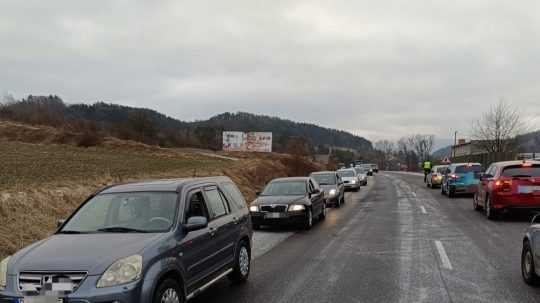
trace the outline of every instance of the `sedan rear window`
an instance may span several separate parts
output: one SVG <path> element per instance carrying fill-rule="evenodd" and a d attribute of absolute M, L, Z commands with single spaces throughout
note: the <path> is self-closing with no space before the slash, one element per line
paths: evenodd
<path fill-rule="evenodd" d="M 455 173 L 466 173 L 473 172 L 477 173 L 482 172 L 482 167 L 479 165 L 464 165 L 460 166 L 457 166 L 455 170 Z"/>
<path fill-rule="evenodd" d="M 280 196 L 301 195 L 305 195 L 307 192 L 306 187 L 306 183 L 303 181 L 281 181 L 277 182 L 273 182 L 267 185 L 261 194 L 263 196 Z"/>
<path fill-rule="evenodd" d="M 517 166 L 509 166 L 504 168 L 501 174 L 501 176 L 508 177 L 540 177 L 540 165 L 536 165 L 530 166 L 529 167 L 520 165 L 515 165 Z"/>

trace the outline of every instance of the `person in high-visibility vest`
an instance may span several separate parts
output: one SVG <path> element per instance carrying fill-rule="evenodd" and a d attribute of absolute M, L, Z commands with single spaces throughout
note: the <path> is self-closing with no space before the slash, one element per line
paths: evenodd
<path fill-rule="evenodd" d="M 424 180 L 425 184 L 427 181 L 427 177 L 430 172 L 431 172 L 432 166 L 432 162 L 428 160 L 427 160 L 423 162 L 424 176 Z"/>

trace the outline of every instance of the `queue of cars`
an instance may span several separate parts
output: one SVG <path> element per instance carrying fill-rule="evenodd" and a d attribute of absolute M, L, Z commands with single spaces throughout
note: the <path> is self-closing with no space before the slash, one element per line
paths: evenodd
<path fill-rule="evenodd" d="M 527 210 L 540 211 L 540 161 L 535 160 L 523 160 L 496 162 L 491 164 L 484 172 L 480 163 L 458 163 L 447 166 L 435 166 L 428 175 L 427 186 L 434 188 L 440 180 L 442 194 L 446 194 L 451 198 L 458 194 L 465 193 L 473 194 L 473 208 L 478 211 L 483 210 L 487 218 L 491 220 L 495 219 L 504 213 L 514 210 Z M 523 279 L 527 284 L 536 285 L 540 283 L 540 259 L 540 215 L 536 215 L 532 221 L 532 225 L 527 228 L 522 240 L 521 271 Z"/>
<path fill-rule="evenodd" d="M 270 181 L 261 192 L 257 193 L 257 198 L 249 205 L 254 229 L 259 229 L 263 226 L 284 225 L 296 225 L 308 230 L 313 226 L 314 218 L 321 220 L 326 218 L 327 207 L 332 206 L 338 208 L 345 203 L 345 190 L 359 191 L 362 185 L 367 185 L 367 175 L 360 173 L 354 168 L 343 168 L 336 171 L 323 171 L 315 172 L 306 177 L 280 178 Z"/>
<path fill-rule="evenodd" d="M 28 246 L 0 262 L 0 303 L 87 303 L 91 302 L 110 303 L 179 303 L 187 301 L 222 279 L 228 278 L 235 283 L 242 283 L 248 279 L 251 269 L 252 230 L 277 223 L 298 224 L 307 230 L 312 227 L 315 218 L 325 220 L 328 204 L 339 208 L 345 201 L 345 190 L 359 188 L 362 179 L 354 168 L 335 171 L 316 172 L 307 177 L 283 178 L 272 180 L 249 206 L 238 188 L 229 177 L 216 177 L 162 180 L 122 184 L 106 187 L 89 196 L 68 219 L 59 221 L 57 231 L 49 237 Z"/>

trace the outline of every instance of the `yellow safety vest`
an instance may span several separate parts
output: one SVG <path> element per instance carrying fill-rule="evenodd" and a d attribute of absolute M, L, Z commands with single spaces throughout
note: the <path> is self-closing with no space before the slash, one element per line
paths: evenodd
<path fill-rule="evenodd" d="M 424 169 L 431 169 L 432 165 L 430 161 L 426 161 L 425 163 L 424 161 Z"/>

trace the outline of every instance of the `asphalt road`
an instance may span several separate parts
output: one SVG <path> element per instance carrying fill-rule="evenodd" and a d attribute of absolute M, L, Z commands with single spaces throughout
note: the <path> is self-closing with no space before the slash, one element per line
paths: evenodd
<path fill-rule="evenodd" d="M 325 221 L 306 232 L 269 231 L 273 233 L 285 233 L 275 245 L 259 251 L 253 265 L 249 283 L 235 287 L 227 281 L 218 282 L 193 302 L 252 302 L 256 303 L 323 302 L 510 302 L 540 302 L 540 288 L 533 288 L 523 283 L 520 274 L 520 260 L 522 233 L 530 219 L 529 215 L 512 215 L 500 221 L 488 221 L 483 214 L 472 209 L 471 197 L 451 199 L 441 196 L 440 191 L 426 188 L 421 176 L 389 173 L 382 172 L 377 175 L 369 188 L 363 188 L 360 193 L 349 193 L 347 204 L 340 209 L 332 210 Z"/>

